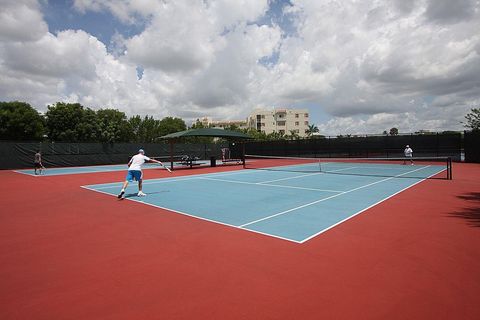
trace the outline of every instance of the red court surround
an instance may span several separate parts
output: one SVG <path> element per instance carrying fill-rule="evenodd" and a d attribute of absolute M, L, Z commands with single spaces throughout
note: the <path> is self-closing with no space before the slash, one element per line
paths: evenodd
<path fill-rule="evenodd" d="M 126 172 L 117 172 L 44 177 L 33 177 L 0 170 L 0 319 L 235 319 L 480 319 L 480 164 L 454 164 L 454 181 L 432 180 L 424 181 L 358 216 L 303 244 L 297 244 L 180 215 L 129 201 L 119 201 L 113 197 L 83 189 L 81 185 L 121 181 Z M 220 167 L 177 171 L 174 176 L 234 169 Z M 145 171 L 146 179 L 170 176 L 165 170 L 154 169 Z"/>

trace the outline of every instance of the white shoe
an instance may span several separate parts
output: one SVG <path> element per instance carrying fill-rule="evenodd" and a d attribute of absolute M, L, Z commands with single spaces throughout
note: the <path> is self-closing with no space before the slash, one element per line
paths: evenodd
<path fill-rule="evenodd" d="M 146 196 L 146 194 L 141 191 L 139 191 L 137 195 L 137 196 L 141 197 L 142 196 Z"/>
<path fill-rule="evenodd" d="M 125 195 L 125 191 L 123 190 L 121 190 L 120 194 L 118 194 L 117 198 L 120 199 L 124 199 L 125 198 L 124 193 Z"/>

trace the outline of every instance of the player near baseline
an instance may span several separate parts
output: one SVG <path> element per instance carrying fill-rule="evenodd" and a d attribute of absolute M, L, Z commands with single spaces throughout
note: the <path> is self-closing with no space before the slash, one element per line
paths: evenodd
<path fill-rule="evenodd" d="M 42 158 L 41 153 L 39 150 L 36 154 L 35 152 L 34 161 L 34 174 L 37 175 L 37 168 L 39 171 L 40 176 L 45 168 L 42 163 Z"/>
<path fill-rule="evenodd" d="M 404 154 L 406 159 L 405 159 L 403 164 L 404 164 L 405 166 L 407 159 L 411 159 L 410 160 L 411 165 L 414 165 L 413 158 L 412 160 L 413 154 L 413 150 L 409 147 L 411 146 L 407 145 L 406 146 L 404 150 Z"/>
<path fill-rule="evenodd" d="M 159 164 L 163 166 L 163 163 L 157 160 L 149 158 L 150 157 L 145 156 L 145 153 L 143 149 L 138 150 L 138 154 L 133 156 L 128 163 L 128 170 L 125 182 L 123 184 L 121 191 L 118 196 L 119 200 L 124 198 L 125 190 L 130 182 L 134 180 L 138 181 L 138 196 L 146 196 L 146 194 L 142 192 L 142 179 L 143 181 L 142 165 L 146 162 L 154 162 Z"/>

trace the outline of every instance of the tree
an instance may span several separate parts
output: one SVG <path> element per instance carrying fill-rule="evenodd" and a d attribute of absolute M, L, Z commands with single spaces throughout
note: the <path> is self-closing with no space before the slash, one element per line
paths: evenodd
<path fill-rule="evenodd" d="M 98 139 L 101 142 L 113 143 L 114 142 L 124 142 L 129 141 L 132 135 L 132 131 L 127 120 L 125 113 L 115 109 L 101 109 L 97 111 L 97 117 L 100 128 Z"/>
<path fill-rule="evenodd" d="M 256 130 L 257 129 L 251 128 L 246 128 L 248 129 L 244 129 L 243 132 L 251 137 L 256 140 L 267 140 L 267 136 L 266 136 L 265 132 Z"/>
<path fill-rule="evenodd" d="M 140 136 L 141 132 L 142 119 L 141 118 L 139 115 L 136 115 L 128 119 L 128 123 L 132 134 L 132 136 L 130 140 L 133 142 L 142 142 L 142 140 Z"/>
<path fill-rule="evenodd" d="M 465 117 L 466 120 L 465 127 L 469 128 L 473 130 L 480 130 L 480 108 L 472 108 L 470 112 Z"/>
<path fill-rule="evenodd" d="M 85 142 L 97 142 L 100 134 L 101 130 L 100 124 L 97 117 L 97 113 L 93 110 L 89 108 L 83 110 L 82 121 L 78 123 L 76 129 L 77 133 L 78 141 Z"/>
<path fill-rule="evenodd" d="M 160 121 L 155 119 L 151 116 L 145 116 L 141 121 L 139 130 L 137 138 L 139 142 L 153 142 L 159 135 L 160 137 Z"/>
<path fill-rule="evenodd" d="M 398 129 L 394 127 L 390 129 L 389 134 L 392 135 L 398 135 Z"/>
<path fill-rule="evenodd" d="M 266 140 L 284 140 L 285 138 L 285 134 L 282 132 L 277 132 L 275 131 L 266 135 Z"/>
<path fill-rule="evenodd" d="M 174 117 L 166 117 L 161 120 L 160 119 L 159 126 L 160 126 L 159 131 L 159 136 L 163 136 L 168 134 L 186 130 L 188 128 L 187 127 L 183 119 Z"/>
<path fill-rule="evenodd" d="M 43 138 L 45 127 L 45 122 L 43 117 L 32 107 L 28 103 L 16 101 L 11 102 L 0 102 L 0 135 L 1 139 L 18 140 L 39 140 Z"/>
<path fill-rule="evenodd" d="M 206 126 L 198 119 L 196 119 L 196 122 L 192 124 L 191 129 L 197 129 L 206 128 Z"/>
<path fill-rule="evenodd" d="M 243 131 L 235 124 L 231 124 L 228 126 L 224 128 L 227 130 L 241 132 Z"/>
<path fill-rule="evenodd" d="M 215 141 L 213 137 L 190 137 L 184 140 L 187 142 L 192 143 L 204 143 L 202 144 L 212 143 Z M 191 129 L 198 129 L 207 128 L 210 126 L 205 126 L 198 118 L 195 122 L 195 123 L 192 124 Z"/>
<path fill-rule="evenodd" d="M 289 137 L 291 140 L 295 140 L 299 138 L 300 138 L 300 137 L 296 130 L 289 130 L 290 134 Z"/>
<path fill-rule="evenodd" d="M 318 127 L 314 124 L 310 124 L 312 125 L 309 125 L 307 130 L 306 131 L 308 137 L 311 137 L 314 133 L 318 133 L 319 131 Z"/>
<path fill-rule="evenodd" d="M 47 134 L 50 139 L 56 141 L 62 141 L 75 142 L 79 141 L 79 133 L 77 130 L 77 126 L 82 123 L 84 112 L 83 106 L 78 103 L 67 103 L 57 102 L 56 104 L 48 106 L 48 110 L 45 115 L 46 116 Z"/>
<path fill-rule="evenodd" d="M 384 130 L 382 134 L 385 135 L 387 135 L 388 134 L 386 130 Z"/>

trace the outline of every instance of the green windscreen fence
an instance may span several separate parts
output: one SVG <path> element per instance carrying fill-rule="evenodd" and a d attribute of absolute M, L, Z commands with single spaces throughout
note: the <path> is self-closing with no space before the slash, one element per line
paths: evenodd
<path fill-rule="evenodd" d="M 245 153 L 258 155 L 281 156 L 318 157 L 320 158 L 331 157 L 402 157 L 406 145 L 410 145 L 414 152 L 414 156 L 429 157 L 450 157 L 455 161 L 460 161 L 462 154 L 462 133 L 435 133 L 433 134 L 417 134 L 389 136 L 332 137 L 292 140 L 260 141 L 246 142 L 245 147 Z M 241 146 L 237 145 L 231 147 L 233 154 L 239 154 Z"/>
<path fill-rule="evenodd" d="M 148 156 L 162 157 L 170 155 L 170 145 L 167 143 L 116 143 L 112 144 L 92 143 L 56 143 L 22 142 L 0 142 L 0 169 L 15 169 L 32 167 L 35 153 L 39 150 L 42 152 L 43 164 L 47 167 L 55 167 L 101 165 L 126 163 L 140 148 L 145 150 Z M 174 145 L 174 156 L 182 156 L 186 155 L 203 159 L 208 159 L 212 157 L 220 158 L 222 153 L 220 150 L 228 145 L 223 143 L 197 144 L 179 143 Z"/>
<path fill-rule="evenodd" d="M 464 137 L 465 160 L 465 162 L 480 163 L 480 130 L 476 130 L 478 131 L 466 131 Z"/>
<path fill-rule="evenodd" d="M 208 144 L 196 143 L 175 143 L 174 148 L 174 156 L 181 156 L 186 155 L 208 160 L 212 157 L 221 158 L 222 153 L 221 149 L 230 146 L 231 158 L 241 158 L 243 153 L 257 155 L 315 157 L 323 158 L 328 157 L 362 157 L 401 157 L 406 144 L 411 146 L 416 157 L 449 157 L 454 161 L 460 161 L 465 147 L 465 162 L 480 162 L 479 148 L 480 142 L 480 132 L 465 132 L 464 140 L 461 133 L 418 134 L 391 136 L 334 137 L 294 140 L 260 141 L 251 141 L 243 143 L 212 143 Z M 147 156 L 170 156 L 170 146 L 167 142 L 155 143 L 117 143 L 113 144 L 91 143 L 66 143 L 8 142 L 2 141 L 0 145 L 0 169 L 8 169 L 27 168 L 32 166 L 34 154 L 38 150 L 42 151 L 44 164 L 49 167 L 66 166 L 79 166 L 124 163 L 141 148 L 146 150 Z"/>

